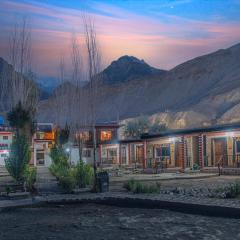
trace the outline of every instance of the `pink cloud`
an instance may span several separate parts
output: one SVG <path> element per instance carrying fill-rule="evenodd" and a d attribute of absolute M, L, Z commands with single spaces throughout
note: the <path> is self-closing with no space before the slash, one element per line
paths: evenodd
<path fill-rule="evenodd" d="M 237 42 L 240 38 L 239 24 L 235 23 L 228 23 L 222 24 L 214 22 L 195 21 L 170 15 L 160 14 L 158 19 L 138 15 L 122 9 L 99 3 L 95 7 L 106 12 L 112 13 L 115 17 L 98 14 L 87 13 L 95 19 L 95 23 L 104 56 L 104 65 L 108 64 L 114 59 L 126 54 L 133 55 L 144 59 L 154 66 L 169 69 L 182 62 L 189 59 L 208 52 L 217 50 L 217 48 L 223 48 Z M 38 71 L 47 74 L 56 74 L 59 56 L 62 51 L 65 55 L 69 55 L 69 47 L 71 39 L 71 32 L 74 31 L 78 34 L 80 41 L 82 34 L 82 11 L 40 4 L 27 4 L 7 1 L 3 0 L 0 5 L 8 14 L 14 12 L 22 12 L 30 14 L 33 21 L 32 30 L 35 42 L 34 51 L 36 54 L 36 62 L 38 62 Z M 160 19 L 168 19 L 167 23 Z"/>

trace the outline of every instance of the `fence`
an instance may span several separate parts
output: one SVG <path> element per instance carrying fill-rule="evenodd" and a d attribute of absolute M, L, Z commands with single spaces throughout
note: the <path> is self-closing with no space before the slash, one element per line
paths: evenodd
<path fill-rule="evenodd" d="M 207 167 L 212 167 L 210 166 L 216 167 L 220 166 L 225 168 L 229 167 L 230 168 L 240 168 L 240 154 L 228 155 L 230 154 L 215 154 L 210 160 L 210 157 L 209 156 L 205 156 L 204 159 L 204 166 Z"/>

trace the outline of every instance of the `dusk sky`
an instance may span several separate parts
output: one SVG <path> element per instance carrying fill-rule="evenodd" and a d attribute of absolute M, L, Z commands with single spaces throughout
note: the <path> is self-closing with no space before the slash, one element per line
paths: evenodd
<path fill-rule="evenodd" d="M 6 58 L 9 33 L 15 21 L 20 19 L 23 16 L 27 16 L 31 24 L 34 58 L 34 69 L 39 76 L 56 76 L 60 54 L 68 54 L 72 31 L 75 32 L 81 39 L 82 33 L 82 12 L 87 13 L 94 18 L 97 32 L 103 56 L 103 64 L 105 66 L 122 55 L 132 55 L 144 60 L 152 66 L 164 69 L 169 69 L 187 60 L 216 50 L 220 48 L 225 48 L 240 42 L 240 0 L 94 0 L 42 0 L 40 1 L 0 0 L 0 21 L 1 25 L 0 38 L 0 52 L 2 57 Z"/>

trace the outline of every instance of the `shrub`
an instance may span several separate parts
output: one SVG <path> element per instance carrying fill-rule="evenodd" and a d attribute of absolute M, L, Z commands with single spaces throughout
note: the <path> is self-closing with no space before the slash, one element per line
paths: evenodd
<path fill-rule="evenodd" d="M 130 179 L 129 181 L 125 183 L 123 187 L 127 190 L 137 194 L 140 193 L 160 193 L 160 187 L 161 187 L 160 183 L 156 182 L 155 184 L 144 184 L 140 182 L 136 182 L 134 179 Z"/>
<path fill-rule="evenodd" d="M 224 187 L 220 187 L 216 189 L 215 190 L 213 194 L 212 193 L 212 197 L 229 198 L 236 198 L 240 196 L 240 181 L 237 181 L 234 183 Z"/>
<path fill-rule="evenodd" d="M 235 183 L 228 186 L 226 190 L 227 190 L 226 193 L 226 198 L 235 198 L 240 196 L 240 182 L 238 181 L 235 182 Z"/>
<path fill-rule="evenodd" d="M 56 145 L 51 149 L 50 156 L 52 160 L 53 164 L 57 165 L 58 164 L 64 165 L 68 166 L 69 165 L 68 161 L 68 157 L 66 153 L 65 154 L 64 149 Z"/>
<path fill-rule="evenodd" d="M 49 168 L 50 171 L 52 175 L 54 175 L 57 179 L 58 181 L 60 177 L 65 175 L 68 170 L 69 172 L 70 167 L 64 164 L 52 164 Z"/>
<path fill-rule="evenodd" d="M 6 168 L 9 173 L 17 182 L 22 183 L 24 179 L 23 174 L 24 176 L 24 171 L 31 158 L 31 154 L 28 143 L 26 137 L 22 135 L 23 136 L 17 136 L 13 141 L 12 146 L 11 144 L 10 156 L 5 160 L 5 164 Z"/>
<path fill-rule="evenodd" d="M 49 168 L 50 171 L 56 178 L 60 187 L 67 193 L 71 193 L 76 186 L 76 181 L 74 171 L 74 169 L 62 162 L 55 164 L 53 163 Z"/>
<path fill-rule="evenodd" d="M 72 176 L 69 172 L 68 175 L 61 176 L 59 179 L 59 185 L 66 193 L 70 193 L 73 192 L 74 189 L 76 185 L 76 182 L 74 176 Z"/>
<path fill-rule="evenodd" d="M 132 188 L 133 190 L 135 183 L 136 185 L 136 181 L 132 178 L 123 184 L 123 188 L 124 188 L 128 191 L 132 191 Z"/>
<path fill-rule="evenodd" d="M 199 170 L 200 168 L 198 164 L 196 163 L 194 163 L 192 169 L 193 170 Z"/>
<path fill-rule="evenodd" d="M 27 165 L 24 171 L 24 179 L 25 185 L 28 191 L 32 192 L 34 189 L 34 185 L 36 181 L 37 169 L 36 167 L 31 166 Z"/>
<path fill-rule="evenodd" d="M 78 187 L 83 188 L 87 186 L 88 185 L 92 184 L 94 179 L 94 174 L 93 169 L 90 165 L 86 164 L 81 160 L 80 160 L 75 168 L 75 174 L 76 182 L 78 186 Z"/>
<path fill-rule="evenodd" d="M 76 186 L 76 182 L 74 173 L 73 169 L 65 165 L 61 164 L 52 164 L 49 169 L 50 169 L 50 171 L 57 179 L 59 186 L 67 193 L 71 193 L 75 187 Z"/>

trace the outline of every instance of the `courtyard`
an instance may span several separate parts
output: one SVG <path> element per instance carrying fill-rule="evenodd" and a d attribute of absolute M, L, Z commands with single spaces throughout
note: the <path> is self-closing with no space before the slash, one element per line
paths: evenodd
<path fill-rule="evenodd" d="M 102 205 L 86 204 L 79 204 L 75 205 L 54 205 L 42 207 L 30 208 L 22 208 L 2 211 L 0 217 L 0 240 L 12 240 L 19 239 L 24 240 L 37 239 L 41 240 L 52 239 L 106 239 L 167 239 L 171 240 L 202 239 L 210 240 L 223 239 L 240 239 L 240 233 L 239 228 L 240 220 L 232 219 L 209 217 L 185 214 L 165 210 L 151 209 L 123 208 Z"/>

